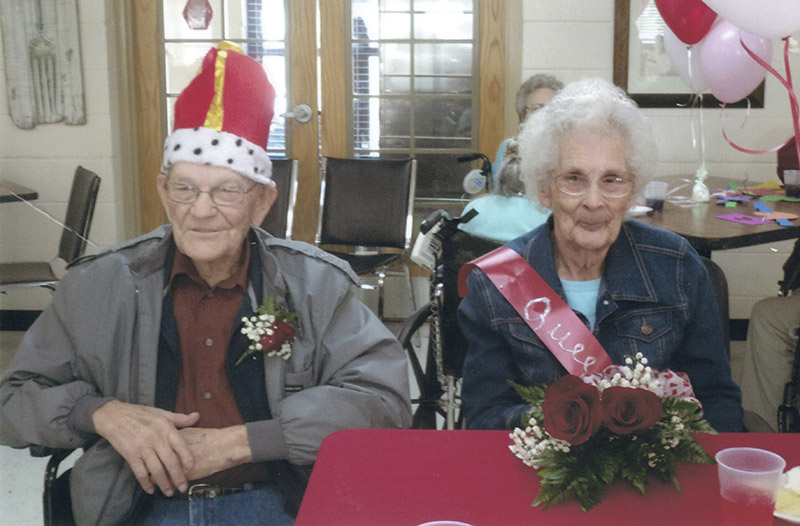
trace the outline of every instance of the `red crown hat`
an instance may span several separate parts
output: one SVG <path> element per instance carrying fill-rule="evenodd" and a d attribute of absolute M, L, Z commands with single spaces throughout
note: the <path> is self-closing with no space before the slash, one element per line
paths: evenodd
<path fill-rule="evenodd" d="M 207 53 L 198 74 L 177 98 L 174 110 L 174 130 L 165 141 L 161 172 L 166 174 L 172 164 L 183 161 L 229 168 L 259 183 L 275 185 L 271 178 L 271 163 L 266 150 L 270 125 L 273 115 L 275 93 L 261 64 L 244 54 L 239 46 L 224 41 Z"/>

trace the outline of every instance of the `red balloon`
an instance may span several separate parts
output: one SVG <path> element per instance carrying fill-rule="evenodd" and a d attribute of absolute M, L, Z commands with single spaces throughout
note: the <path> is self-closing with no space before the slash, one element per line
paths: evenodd
<path fill-rule="evenodd" d="M 696 44 L 707 34 L 717 16 L 716 12 L 711 9 L 700 0 L 655 0 L 655 4 L 665 23 L 681 41 L 688 45 Z"/>

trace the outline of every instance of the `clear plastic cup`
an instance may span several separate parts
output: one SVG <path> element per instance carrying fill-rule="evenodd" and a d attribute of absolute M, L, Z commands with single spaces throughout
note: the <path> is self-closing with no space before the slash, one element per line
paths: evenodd
<path fill-rule="evenodd" d="M 800 170 L 784 170 L 783 174 L 783 178 L 786 194 L 789 197 L 796 197 L 800 198 Z"/>
<path fill-rule="evenodd" d="M 644 194 L 646 206 L 650 207 L 653 212 L 659 212 L 663 210 L 664 202 L 665 201 L 668 184 L 667 182 L 659 181 L 651 181 L 645 186 Z"/>
<path fill-rule="evenodd" d="M 781 483 L 785 460 L 777 454 L 762 449 L 745 447 L 738 447 L 720 450 L 715 457 L 717 462 L 721 501 L 721 515 L 725 525 L 772 525 L 776 497 Z"/>

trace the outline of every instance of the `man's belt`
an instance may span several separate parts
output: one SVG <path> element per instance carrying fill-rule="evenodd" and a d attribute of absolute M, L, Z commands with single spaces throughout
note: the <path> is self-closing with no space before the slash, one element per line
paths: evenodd
<path fill-rule="evenodd" d="M 210 499 L 238 493 L 263 487 L 267 485 L 266 483 L 246 483 L 234 486 L 227 486 L 199 483 L 191 485 L 187 491 L 183 493 L 175 493 L 174 496 L 169 498 L 180 500 L 188 500 L 190 501 L 202 499 Z"/>

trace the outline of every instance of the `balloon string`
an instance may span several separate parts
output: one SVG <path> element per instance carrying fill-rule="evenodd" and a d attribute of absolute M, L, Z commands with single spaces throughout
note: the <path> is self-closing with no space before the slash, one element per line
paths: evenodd
<path fill-rule="evenodd" d="M 28 200 L 8 188 L 5 189 L 12 194 L 16 198 L 33 209 L 61 227 L 75 235 L 92 247 L 97 247 L 97 245 L 89 240 L 89 239 L 83 236 L 79 232 L 62 222 L 52 216 L 45 211 L 35 206 Z"/>
<path fill-rule="evenodd" d="M 731 141 L 727 136 L 723 127 L 723 136 L 728 143 L 736 149 L 745 153 L 762 154 L 776 151 L 795 140 L 795 148 L 800 159 L 800 107 L 796 96 L 794 92 L 789 63 L 788 51 L 789 49 L 789 37 L 784 37 L 784 61 L 786 72 L 786 79 L 784 77 L 756 54 L 746 45 L 740 36 L 740 44 L 748 54 L 752 58 L 768 72 L 775 76 L 783 86 L 787 89 L 789 97 L 794 130 L 794 136 L 782 144 L 766 150 L 751 150 L 740 147 Z"/>

